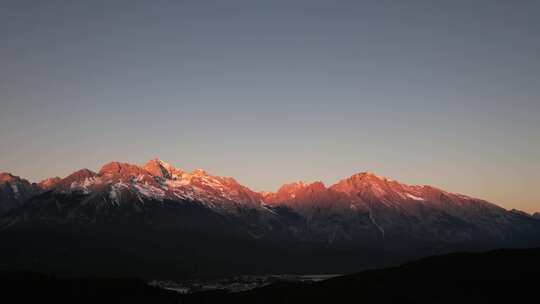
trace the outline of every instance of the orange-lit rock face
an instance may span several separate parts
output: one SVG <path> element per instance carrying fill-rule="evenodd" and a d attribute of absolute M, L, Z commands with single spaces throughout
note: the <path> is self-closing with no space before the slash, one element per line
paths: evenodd
<path fill-rule="evenodd" d="M 39 183 L 38 184 L 39 188 L 45 190 L 49 190 L 55 187 L 59 184 L 62 179 L 59 177 L 52 177 L 44 180 Z"/>
<path fill-rule="evenodd" d="M 287 184 L 283 186 L 275 193 L 269 193 L 264 196 L 265 203 L 275 206 L 279 206 L 282 205 L 294 208 L 303 208 L 316 207 L 346 205 L 348 204 L 347 196 L 343 194 L 328 188 L 321 182 L 316 182 L 309 184 L 301 182 Z"/>
<path fill-rule="evenodd" d="M 493 205 L 483 201 L 456 194 L 449 193 L 430 186 L 410 186 L 367 172 L 353 175 L 327 188 L 320 182 L 309 184 L 301 182 L 283 185 L 276 193 L 265 193 L 261 195 L 265 203 L 272 206 L 286 206 L 295 209 L 300 209 L 326 207 L 347 209 L 357 212 L 370 212 L 383 209 L 392 210 L 401 210 L 412 216 L 420 212 L 424 207 L 433 208 L 443 208 L 446 212 L 462 216 L 467 210 L 467 205 L 474 204 L 484 206 L 495 210 Z"/>
<path fill-rule="evenodd" d="M 403 185 L 385 178 L 379 177 L 371 173 L 367 172 L 357 174 L 342 180 L 326 189 L 323 183 L 319 182 L 315 182 L 311 184 L 306 184 L 302 182 L 284 185 L 274 194 L 265 194 L 265 200 L 268 204 L 275 205 L 302 206 L 327 204 L 342 205 L 348 208 L 352 205 L 358 207 L 358 203 L 364 203 L 370 199 L 385 197 L 395 199 L 404 199 L 405 197 L 398 196 L 395 194 L 403 192 Z"/>
<path fill-rule="evenodd" d="M 132 164 L 116 162 L 112 162 L 107 164 L 102 167 L 99 173 L 102 176 L 112 176 L 121 178 L 125 178 L 136 177 L 144 174 L 148 174 L 148 172 L 142 168 Z"/>
<path fill-rule="evenodd" d="M 371 192 L 371 193 L 379 196 L 382 195 L 389 194 L 395 191 L 402 191 L 402 185 L 394 181 L 381 177 L 369 172 L 365 172 L 363 173 L 359 173 L 347 178 L 340 181 L 331 187 L 333 189 L 337 191 L 350 194 L 367 193 Z"/>
<path fill-rule="evenodd" d="M 98 175 L 94 172 L 88 169 L 81 169 L 71 174 L 65 178 L 61 180 L 61 183 L 64 184 L 69 183 L 73 181 L 77 181 L 82 180 L 88 178 L 92 178 L 97 176 Z"/>
<path fill-rule="evenodd" d="M 0 173 L 0 183 L 6 183 L 14 181 L 20 178 L 9 173 Z"/>
<path fill-rule="evenodd" d="M 144 169 L 154 176 L 156 176 L 165 179 L 170 179 L 174 177 L 174 175 L 180 175 L 184 172 L 175 168 L 171 165 L 161 160 L 157 159 L 154 159 L 149 161 L 143 166 Z"/>

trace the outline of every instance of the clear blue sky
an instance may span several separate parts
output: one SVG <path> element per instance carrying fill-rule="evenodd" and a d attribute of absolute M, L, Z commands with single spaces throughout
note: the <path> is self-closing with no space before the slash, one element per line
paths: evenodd
<path fill-rule="evenodd" d="M 452 191 L 477 196 L 507 207 L 540 212 L 540 198 L 537 190 L 540 174 L 540 2 L 536 1 L 244 1 L 0 1 L 0 171 L 8 171 L 35 181 L 53 175 L 65 175 L 84 166 L 97 171 L 103 163 L 113 160 L 140 163 L 156 156 L 187 170 L 201 167 L 216 175 L 233 176 L 255 190 L 274 190 L 284 182 L 321 180 L 328 184 L 359 171 L 370 171 L 409 183 L 430 184 Z"/>

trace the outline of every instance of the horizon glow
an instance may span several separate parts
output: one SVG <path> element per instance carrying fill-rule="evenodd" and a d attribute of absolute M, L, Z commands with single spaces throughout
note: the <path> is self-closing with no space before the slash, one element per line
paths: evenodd
<path fill-rule="evenodd" d="M 319 180 L 329 185 L 358 172 L 369 171 L 408 184 L 428 184 L 445 190 L 481 198 L 509 209 L 514 208 L 530 212 L 540 211 L 540 199 L 536 189 L 540 174 L 540 2 L 451 1 L 447 3 L 367 1 L 236 1 L 49 1 L 45 2 L 1 1 L 0 10 L 0 172 L 6 171 L 35 182 L 53 176 L 65 176 L 83 167 L 96 171 L 110 160 L 139 164 L 157 157 L 187 171 L 202 167 L 212 175 L 231 176 L 255 191 L 274 191 L 283 184 L 300 180 L 310 182 Z"/>

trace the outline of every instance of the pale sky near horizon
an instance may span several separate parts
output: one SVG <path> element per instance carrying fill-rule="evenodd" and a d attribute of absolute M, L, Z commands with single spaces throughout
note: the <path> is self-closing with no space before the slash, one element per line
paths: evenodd
<path fill-rule="evenodd" d="M 540 1 L 321 1 L 315 0 L 233 1 L 10 1 L 0 0 L 0 169 L 36 181 L 53 175 L 63 176 L 84 167 L 97 171 L 105 163 L 115 160 L 140 164 L 156 156 L 186 171 L 201 167 L 215 175 L 232 176 L 254 190 L 275 190 L 284 182 L 321 180 L 328 185 L 357 172 L 370 171 L 410 184 L 426 184 L 488 200 L 504 207 L 540 212 L 540 196 L 536 188 L 540 178 Z"/>

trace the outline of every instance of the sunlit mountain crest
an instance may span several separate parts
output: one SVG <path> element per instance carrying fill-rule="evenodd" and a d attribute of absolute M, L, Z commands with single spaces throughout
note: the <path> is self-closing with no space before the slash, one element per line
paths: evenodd
<path fill-rule="evenodd" d="M 329 233 L 347 239 L 358 233 L 359 227 L 364 227 L 368 235 L 374 232 L 384 239 L 393 234 L 421 234 L 417 237 L 438 238 L 440 230 L 432 229 L 451 219 L 452 225 L 444 229 L 443 238 L 464 240 L 477 233 L 499 238 L 516 229 L 512 224 L 519 217 L 534 218 L 526 214 L 507 210 L 483 200 L 448 192 L 429 186 L 406 185 L 370 172 L 362 172 L 343 179 L 328 187 L 319 181 L 311 183 L 299 182 L 285 184 L 275 192 L 255 192 L 230 177 L 214 176 L 199 168 L 190 172 L 179 169 L 157 158 L 147 162 L 142 166 L 119 162 L 106 163 L 97 173 L 87 169 L 81 169 L 62 179 L 52 178 L 37 184 L 31 184 L 27 181 L 9 174 L 1 174 L 3 194 L 1 204 L 4 211 L 17 208 L 37 193 L 46 193 L 68 195 L 83 195 L 85 206 L 127 206 L 131 204 L 143 204 L 148 201 L 184 203 L 189 202 L 199 204 L 220 214 L 244 217 L 251 212 L 256 212 L 260 218 L 279 218 L 273 208 L 286 208 L 309 220 L 310 231 L 317 230 L 323 235 Z M 471 225 L 465 233 L 459 226 Z M 353 229 L 347 225 L 359 225 Z"/>
<path fill-rule="evenodd" d="M 343 202 L 357 208 L 365 208 L 369 201 L 377 200 L 382 205 L 403 208 L 416 203 L 435 205 L 450 202 L 457 206 L 469 203 L 482 204 L 486 206 L 495 207 L 485 201 L 447 192 L 430 186 L 417 186 L 403 184 L 388 178 L 379 176 L 372 172 L 361 172 L 339 181 L 335 184 L 328 187 L 321 182 L 306 183 L 302 181 L 285 184 L 275 192 L 256 192 L 238 183 L 234 178 L 214 176 L 201 169 L 197 169 L 190 172 L 179 169 L 160 159 L 156 158 L 147 162 L 142 166 L 119 162 L 111 162 L 104 165 L 97 173 L 87 169 L 81 169 L 62 179 L 57 177 L 47 179 L 33 186 L 34 191 L 39 190 L 43 191 L 47 190 L 66 193 L 79 191 L 88 194 L 98 191 L 121 191 L 128 190 L 140 198 L 148 198 L 161 200 L 166 199 L 174 200 L 179 199 L 210 200 L 216 203 L 220 201 L 232 201 L 239 203 L 277 205 L 307 205 L 322 200 L 331 201 L 335 203 Z M 4 172 L 1 183 L 12 183 L 18 178 Z M 18 182 L 30 183 L 20 177 Z"/>

